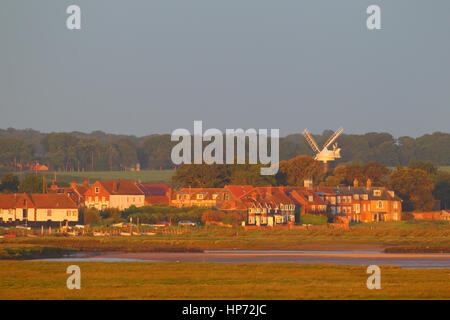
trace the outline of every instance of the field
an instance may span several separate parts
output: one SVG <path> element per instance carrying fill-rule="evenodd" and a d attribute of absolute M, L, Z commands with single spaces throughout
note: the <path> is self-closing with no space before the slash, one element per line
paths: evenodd
<path fill-rule="evenodd" d="M 56 181 L 68 183 L 75 181 L 78 183 L 82 183 L 86 178 L 91 184 L 97 180 L 126 180 L 139 181 L 143 183 L 162 183 L 170 185 L 172 177 L 176 170 L 143 170 L 139 171 L 97 171 L 75 172 L 56 172 Z M 45 175 L 47 181 L 51 181 L 54 180 L 55 172 L 47 172 Z M 450 166 L 440 166 L 439 170 L 443 172 L 450 172 Z M 21 178 L 26 174 L 33 174 L 33 172 L 24 172 L 18 173 Z M 395 170 L 395 167 L 389 167 L 390 170 Z M 44 173 L 38 173 L 38 175 L 42 175 Z"/>
<path fill-rule="evenodd" d="M 0 299 L 225 299 L 450 299 L 449 269 L 411 269 L 392 266 L 381 266 L 381 290 L 369 290 L 366 286 L 367 277 L 366 266 L 351 266 L 323 264 L 271 263 L 231 263 L 157 262 L 89 262 L 1 260 L 12 259 L 46 258 L 63 254 L 68 250 L 140 252 L 157 251 L 198 251 L 206 249 L 223 250 L 227 249 L 336 250 L 352 250 L 394 248 L 412 248 L 419 251 L 434 248 L 450 249 L 450 222 L 405 221 L 398 223 L 378 223 L 353 226 L 350 230 L 319 229 L 303 230 L 298 229 L 248 230 L 222 227 L 172 228 L 162 229 L 154 236 L 117 237 L 104 237 L 83 236 L 79 237 L 56 236 L 4 238 L 0 240 Z M 66 285 L 66 268 L 73 263 L 81 268 L 81 290 L 67 290 Z"/>
<path fill-rule="evenodd" d="M 0 250 L 5 246 L 19 246 L 23 245 L 50 246 L 65 248 L 74 248 L 86 251 L 126 251 L 130 252 L 163 251 L 234 250 L 238 249 L 269 250 L 294 250 L 321 249 L 325 250 L 338 247 L 356 248 L 377 247 L 381 250 L 386 247 L 403 248 L 413 252 L 429 252 L 432 248 L 444 250 L 440 252 L 450 252 L 450 222 L 422 221 L 405 221 L 401 222 L 364 224 L 352 226 L 350 230 L 344 230 L 327 228 L 304 230 L 299 229 L 287 230 L 280 229 L 256 230 L 246 230 L 240 227 L 231 228 L 221 227 L 210 227 L 183 228 L 175 227 L 157 230 L 157 234 L 150 236 L 122 237 L 118 236 L 102 237 L 84 236 L 80 237 L 56 236 L 20 237 L 13 239 L 0 239 Z"/>
<path fill-rule="evenodd" d="M 173 170 L 142 170 L 140 171 L 97 171 L 75 172 L 56 172 L 56 180 L 66 182 L 76 181 L 78 183 L 82 183 L 86 178 L 91 184 L 97 180 L 128 180 L 139 181 L 143 183 L 163 183 L 170 184 L 171 179 L 175 171 Z M 52 181 L 55 176 L 55 172 L 47 172 L 45 175 L 47 181 Z M 22 176 L 27 173 L 21 173 L 20 175 Z M 32 172 L 28 172 L 28 174 L 33 174 Z M 38 173 L 38 175 L 42 175 L 42 173 Z"/>
<path fill-rule="evenodd" d="M 0 299 L 199 299 L 203 300 L 208 299 L 450 299 L 449 269 L 404 269 L 392 266 L 381 266 L 381 290 L 369 290 L 366 286 L 367 277 L 366 267 L 317 264 L 309 264 L 303 265 L 287 263 L 247 264 L 179 263 L 151 263 L 139 262 L 135 263 L 123 262 L 118 263 L 104 262 L 44 262 L 30 261 L 24 262 L 0 262 Z M 68 290 L 66 286 L 67 277 L 66 268 L 73 263 L 81 268 L 81 290 Z"/>

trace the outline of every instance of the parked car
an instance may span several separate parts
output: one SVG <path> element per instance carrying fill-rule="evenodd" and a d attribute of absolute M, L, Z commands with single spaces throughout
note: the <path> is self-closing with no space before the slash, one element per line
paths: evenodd
<path fill-rule="evenodd" d="M 155 226 L 161 226 L 163 227 L 170 226 L 170 223 L 166 221 L 163 221 L 156 223 Z"/>
<path fill-rule="evenodd" d="M 181 226 L 196 226 L 196 223 L 193 222 L 189 220 L 182 220 L 178 222 L 178 225 Z"/>

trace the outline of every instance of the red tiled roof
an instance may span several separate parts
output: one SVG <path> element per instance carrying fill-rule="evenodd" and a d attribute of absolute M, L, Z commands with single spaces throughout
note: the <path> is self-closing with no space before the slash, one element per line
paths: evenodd
<path fill-rule="evenodd" d="M 0 208 L 3 209 L 24 208 L 23 200 L 25 199 L 28 200 L 26 207 L 45 208 L 65 208 L 77 209 L 78 207 L 76 203 L 66 194 L 58 194 L 53 193 L 49 194 L 0 194 Z"/>
<path fill-rule="evenodd" d="M 68 209 L 68 208 L 73 209 L 77 209 L 78 207 L 76 203 L 67 195 L 63 194 L 29 194 L 31 199 L 36 208 L 48 208 L 55 209 L 59 208 Z"/>
<path fill-rule="evenodd" d="M 169 186 L 162 184 L 138 184 L 138 186 L 143 192 L 146 196 L 165 196 L 169 190 Z"/>
<path fill-rule="evenodd" d="M 0 194 L 0 209 L 10 209 L 15 208 L 17 196 L 16 194 Z"/>
<path fill-rule="evenodd" d="M 233 195 L 235 198 L 239 198 L 246 194 L 247 194 L 255 187 L 248 185 L 226 185 L 225 188 L 229 190 Z"/>
<path fill-rule="evenodd" d="M 143 195 L 144 193 L 138 188 L 134 182 L 130 181 L 123 180 L 115 181 L 108 181 L 104 180 L 106 181 L 99 181 L 99 182 L 106 190 L 106 191 L 112 195 Z"/>

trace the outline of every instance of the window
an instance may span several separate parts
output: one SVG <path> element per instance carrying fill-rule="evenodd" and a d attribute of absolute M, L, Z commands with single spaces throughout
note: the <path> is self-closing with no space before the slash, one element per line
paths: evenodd
<path fill-rule="evenodd" d="M 95 197 L 95 202 L 98 202 L 98 196 Z"/>
<path fill-rule="evenodd" d="M 354 194 L 353 198 L 356 200 L 359 200 L 359 195 L 358 194 Z"/>
<path fill-rule="evenodd" d="M 181 195 L 178 194 L 176 197 L 177 200 L 180 200 L 181 199 Z"/>
<path fill-rule="evenodd" d="M 398 209 L 398 202 L 394 202 L 393 207 L 395 208 L 393 209 Z"/>
<path fill-rule="evenodd" d="M 314 196 L 310 195 L 308 197 L 309 202 L 313 202 L 313 197 Z"/>
<path fill-rule="evenodd" d="M 106 198 L 104 197 L 102 197 L 102 202 L 105 202 L 106 200 Z"/>
<path fill-rule="evenodd" d="M 376 204 L 376 208 L 379 209 L 383 209 L 383 201 L 377 201 Z"/>
<path fill-rule="evenodd" d="M 228 193 L 224 193 L 224 200 L 228 200 L 229 198 L 229 194 Z"/>
<path fill-rule="evenodd" d="M 346 201 L 346 197 L 342 197 L 342 202 L 345 203 Z"/>
<path fill-rule="evenodd" d="M 212 195 L 212 199 L 215 200 L 218 198 L 218 194 L 216 193 Z"/>
<path fill-rule="evenodd" d="M 197 199 L 200 200 L 204 199 L 204 194 L 197 194 Z"/>
<path fill-rule="evenodd" d="M 99 193 L 99 187 L 96 187 L 95 189 L 95 193 Z"/>

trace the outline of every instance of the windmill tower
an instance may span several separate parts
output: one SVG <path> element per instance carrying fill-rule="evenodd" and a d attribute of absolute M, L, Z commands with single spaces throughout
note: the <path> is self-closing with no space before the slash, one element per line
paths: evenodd
<path fill-rule="evenodd" d="M 307 129 L 303 130 L 303 135 L 315 154 L 315 159 L 323 163 L 324 167 L 324 172 L 328 172 L 328 162 L 333 161 L 338 158 L 341 158 L 340 153 L 340 149 L 337 144 L 338 143 L 333 144 L 341 133 L 343 132 L 343 128 L 339 126 L 339 129 L 335 131 L 332 135 L 323 146 L 322 150 L 320 150 L 315 141 Z M 328 146 L 333 145 L 333 149 L 329 151 Z"/>

